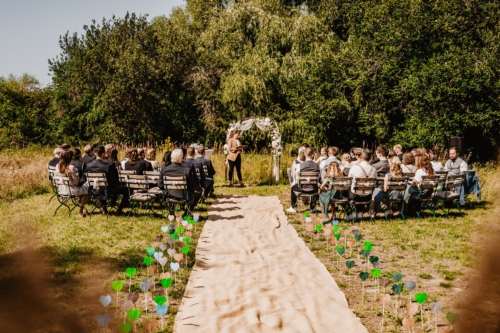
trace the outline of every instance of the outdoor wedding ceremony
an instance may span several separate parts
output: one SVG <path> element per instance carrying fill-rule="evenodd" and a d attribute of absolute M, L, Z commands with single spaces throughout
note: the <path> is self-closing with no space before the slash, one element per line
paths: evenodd
<path fill-rule="evenodd" d="M 29 0 L 2 4 L 0 40 L 4 46 L 0 59 L 0 332 L 21 332 L 332 333 L 383 332 L 479 333 L 500 331 L 500 196 L 500 24 L 500 3 L 489 1 L 436 1 L 426 2 L 383 0 L 175 0 L 75 2 Z"/>

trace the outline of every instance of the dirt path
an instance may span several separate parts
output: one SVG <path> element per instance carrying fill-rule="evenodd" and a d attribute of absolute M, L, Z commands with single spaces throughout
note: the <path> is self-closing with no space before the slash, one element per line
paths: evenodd
<path fill-rule="evenodd" d="M 210 332 L 216 333 L 234 332 L 242 333 L 275 332 L 302 333 L 315 332 L 344 333 L 368 332 L 349 308 L 344 295 L 324 266 L 309 250 L 288 222 L 278 197 L 233 197 L 220 198 L 209 211 L 209 218 L 204 227 L 196 253 L 197 262 L 191 274 L 184 298 L 176 318 L 174 330 L 178 333 L 195 332 Z"/>

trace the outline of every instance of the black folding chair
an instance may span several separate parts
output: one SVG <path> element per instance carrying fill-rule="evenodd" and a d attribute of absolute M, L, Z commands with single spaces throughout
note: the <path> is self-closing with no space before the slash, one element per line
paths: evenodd
<path fill-rule="evenodd" d="M 366 207 L 369 207 L 371 204 L 373 191 L 376 185 L 377 178 L 354 178 L 353 181 L 354 181 L 353 192 L 355 193 L 359 191 L 364 191 L 364 196 L 368 196 L 368 201 L 361 201 L 356 199 L 356 198 L 350 201 L 351 208 L 353 209 L 355 215 L 353 221 L 357 218 L 358 211 L 356 206 L 363 206 L 364 208 L 361 213 L 363 214 L 367 211 Z M 370 213 L 370 220 L 373 224 L 373 220 Z"/>
<path fill-rule="evenodd" d="M 149 192 L 149 183 L 146 175 L 126 175 L 125 182 L 128 188 L 129 193 L 130 201 L 132 205 L 128 215 L 129 218 L 132 212 L 137 213 L 139 208 L 145 208 L 149 211 L 147 217 L 149 217 L 149 212 L 155 214 L 153 207 L 153 203 L 156 197 L 157 196 Z"/>
<path fill-rule="evenodd" d="M 423 176 L 418 188 L 418 194 L 414 201 L 417 203 L 414 207 L 414 209 L 419 219 L 422 212 L 426 210 L 430 210 L 433 214 L 434 217 L 436 217 L 435 211 L 435 207 L 434 202 L 435 202 L 434 195 L 436 189 L 438 185 L 439 180 L 439 176 Z"/>
<path fill-rule="evenodd" d="M 334 203 L 339 209 L 339 214 L 343 214 L 345 218 L 348 214 L 349 202 L 349 192 L 351 188 L 353 177 L 337 177 L 333 179 L 332 190 L 338 191 L 340 194 L 340 199 L 334 198 L 331 199 L 331 203 Z"/>
<path fill-rule="evenodd" d="M 400 210 L 400 214 L 403 220 L 405 220 L 404 211 L 404 193 L 408 185 L 408 177 L 393 177 L 388 179 L 388 183 L 386 195 L 386 201 L 388 209 L 392 210 L 392 207 L 396 205 L 401 205 Z M 392 191 L 401 191 L 402 193 L 401 199 L 390 199 Z M 385 214 L 386 222 L 388 219 L 388 215 L 386 210 Z"/>
<path fill-rule="evenodd" d="M 435 197 L 436 201 L 447 217 L 449 216 L 449 212 L 454 205 L 458 210 L 461 216 L 463 216 L 460 205 L 460 196 L 461 192 L 457 192 L 455 191 L 457 187 L 460 187 L 460 191 L 464 191 L 463 190 L 464 175 L 457 175 L 453 176 L 449 175 L 443 187 L 443 191 L 436 192 Z M 446 202 L 451 204 L 447 211 L 445 210 L 445 206 Z"/>
<path fill-rule="evenodd" d="M 117 205 L 115 202 L 114 206 L 109 200 L 108 185 L 107 178 L 105 173 L 86 173 L 87 182 L 89 185 L 89 198 L 92 208 L 90 212 L 90 217 L 96 211 L 100 212 L 98 213 L 106 212 L 106 217 L 109 217 L 109 212 L 113 209 L 117 209 Z"/>
<path fill-rule="evenodd" d="M 56 167 L 50 166 L 48 166 L 48 176 L 51 183 L 51 188 L 53 192 L 53 194 L 49 200 L 49 204 L 53 198 L 57 196 L 57 186 L 54 185 L 56 184 L 52 181 L 53 179 L 53 174 L 56 173 Z"/>
<path fill-rule="evenodd" d="M 164 190 L 163 197 L 169 211 L 169 213 L 174 215 L 175 209 L 177 207 L 181 210 L 187 211 L 191 213 L 189 210 L 189 201 L 187 187 L 187 181 L 185 176 L 163 176 L 164 184 Z M 183 197 L 176 197 L 172 195 L 172 191 L 181 191 Z"/>
<path fill-rule="evenodd" d="M 57 190 L 56 197 L 59 203 L 59 205 L 54 212 L 54 216 L 56 215 L 58 210 L 63 206 L 68 208 L 70 217 L 72 212 L 76 207 L 81 207 L 80 202 L 80 196 L 73 194 L 71 189 L 70 182 L 68 175 L 55 172 L 52 175 L 53 188 L 54 186 Z M 67 189 L 67 191 L 61 191 L 61 187 Z"/>
<path fill-rule="evenodd" d="M 319 172 L 298 172 L 296 182 L 298 186 L 298 191 L 294 191 L 297 197 L 297 202 L 306 202 L 308 198 L 310 202 L 312 199 L 317 201 L 318 195 L 317 191 L 309 193 L 305 193 L 303 187 L 306 185 L 318 187 L 318 185 L 320 174 Z"/>

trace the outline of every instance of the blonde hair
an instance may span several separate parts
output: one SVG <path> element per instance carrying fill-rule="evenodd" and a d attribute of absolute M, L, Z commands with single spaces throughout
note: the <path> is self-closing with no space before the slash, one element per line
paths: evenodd
<path fill-rule="evenodd" d="M 342 155 L 342 160 L 346 160 L 346 161 L 350 162 L 351 158 L 350 154 L 346 153 Z"/>
<path fill-rule="evenodd" d="M 390 172 L 393 176 L 400 177 L 402 176 L 402 173 L 401 162 L 398 156 L 394 156 L 389 159 L 390 167 Z"/>
<path fill-rule="evenodd" d="M 334 178 L 338 177 L 342 177 L 343 175 L 342 171 L 339 166 L 338 162 L 334 162 L 331 162 L 327 170 L 327 176 Z"/>

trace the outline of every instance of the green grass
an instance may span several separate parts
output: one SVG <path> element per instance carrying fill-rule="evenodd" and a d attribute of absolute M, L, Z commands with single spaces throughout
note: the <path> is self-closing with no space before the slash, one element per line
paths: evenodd
<path fill-rule="evenodd" d="M 18 189 L 16 180 L 11 181 L 11 188 L 2 188 L 1 193 L 24 193 L 18 196 L 5 194 L 0 203 L 0 256 L 15 258 L 28 248 L 41 249 L 50 280 L 55 285 L 53 295 L 62 309 L 84 321 L 89 332 L 100 331 L 94 316 L 103 311 L 98 299 L 101 294 L 110 294 L 114 299 L 108 311 L 113 314 L 110 328 L 115 329 L 114 306 L 116 293 L 111 289 L 111 282 L 120 279 L 125 282 L 124 292 L 129 283 L 124 271 L 128 267 L 137 267 L 139 272 L 133 283 L 132 290 L 138 290 L 138 284 L 145 275 L 144 256 L 146 247 L 157 244 L 155 236 L 161 234 L 160 227 L 166 223 L 164 218 L 149 218 L 145 216 L 115 217 L 96 216 L 84 219 L 74 214 L 69 218 L 63 209 L 54 217 L 55 202 L 48 204 L 50 195 L 42 191 L 36 196 L 37 189 L 46 187 L 45 168 L 47 150 L 42 153 L 25 152 L 18 158 L 20 162 L 30 158 L 37 161 L 39 176 L 32 177 L 29 184 L 24 184 Z M 488 237 L 488 233 L 499 228 L 497 222 L 491 223 L 491 216 L 495 213 L 493 201 L 498 192 L 498 169 L 490 165 L 480 169 L 481 179 L 487 179 L 483 188 L 484 201 L 466 209 L 464 218 L 454 214 L 449 219 L 442 216 L 420 219 L 410 218 L 405 221 L 378 219 L 373 225 L 366 220 L 353 224 L 341 222 L 339 226 L 360 230 L 364 240 L 373 242 L 372 255 L 378 256 L 382 264 L 382 276 L 391 277 L 393 273 L 403 273 L 403 281 L 412 280 L 417 282 L 416 292 L 426 292 L 430 300 L 441 301 L 444 306 L 442 312 L 453 311 L 471 273 L 476 271 L 482 262 L 479 244 Z M 367 266 L 358 255 L 359 248 L 349 249 L 340 261 L 338 255 L 333 253 L 331 245 L 327 245 L 327 237 L 308 230 L 300 214 L 288 214 L 289 220 L 317 258 L 323 262 L 345 294 L 351 307 L 371 332 L 380 331 L 380 305 L 373 297 L 373 293 L 366 292 L 362 305 L 359 274 Z M 246 183 L 253 185 L 243 188 L 224 186 L 223 159 L 219 156 L 214 156 L 217 172 L 216 193 L 220 195 L 278 195 L 285 210 L 290 204 L 290 189 L 288 185 L 261 185 L 257 177 L 269 171 L 265 163 L 270 157 L 265 155 L 245 156 L 244 175 Z M 178 283 L 171 287 L 169 315 L 165 318 L 165 332 L 172 332 L 174 316 L 181 301 L 191 268 L 194 264 L 194 250 L 189 255 L 188 264 L 177 276 Z M 386 312 L 385 331 L 400 331 L 403 308 L 397 316 Z M 356 266 L 346 275 L 345 258 L 356 260 Z M 7 159 L 16 160 L 16 155 L 1 153 L 0 159 L 5 165 Z M 408 294 L 404 291 L 399 297 L 401 307 L 405 304 Z M 202 221 L 207 218 L 207 205 L 200 208 Z M 192 248 L 196 246 L 201 228 L 193 236 Z M 79 299 L 88 300 L 85 306 L 73 307 Z M 366 290 L 374 288 L 371 276 L 365 284 Z M 432 329 L 432 323 L 424 316 L 425 328 Z M 8 278 L 8 270 L 2 270 L 0 278 Z M 346 245 L 343 237 L 339 241 L 340 245 Z M 141 319 L 155 316 L 142 314 Z M 15 161 L 22 168 L 29 167 Z"/>

